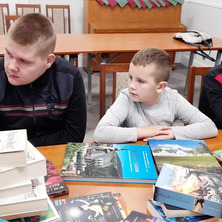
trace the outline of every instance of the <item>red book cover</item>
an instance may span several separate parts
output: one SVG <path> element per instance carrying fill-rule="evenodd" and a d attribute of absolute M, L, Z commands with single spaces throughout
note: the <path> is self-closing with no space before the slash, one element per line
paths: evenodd
<path fill-rule="evenodd" d="M 46 190 L 48 195 L 50 198 L 54 198 L 62 196 L 69 194 L 69 190 L 67 186 L 62 178 L 55 168 L 51 161 L 47 159 L 46 161 L 47 169 L 47 174 L 45 177 Z"/>

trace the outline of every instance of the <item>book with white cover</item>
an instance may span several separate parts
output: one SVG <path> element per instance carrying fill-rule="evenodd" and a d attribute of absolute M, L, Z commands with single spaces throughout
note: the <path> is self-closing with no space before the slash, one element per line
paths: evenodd
<path fill-rule="evenodd" d="M 2 218 L 8 220 L 21 217 L 28 214 L 30 216 L 38 215 L 39 214 L 44 212 L 48 207 L 47 195 L 45 186 L 44 177 L 40 177 L 39 179 L 38 177 L 38 183 L 33 188 L 32 192 L 30 193 L 19 195 L 13 197 L 7 198 L 0 198 L 0 218 Z"/>
<path fill-rule="evenodd" d="M 24 194 L 30 192 L 32 192 L 32 181 L 30 180 L 26 180 L 28 181 L 23 181 L 20 183 L 16 183 L 14 186 L 14 184 L 10 186 L 2 188 L 0 188 L 0 197 L 3 198 L 7 198 L 12 197 L 18 195 Z"/>
<path fill-rule="evenodd" d="M 19 129 L 21 130 L 16 130 L 0 131 L 0 167 L 9 167 L 14 166 L 12 167 L 19 166 L 24 166 L 28 163 L 26 163 L 27 157 L 26 159 L 27 151 L 27 133 L 26 129 Z"/>
<path fill-rule="evenodd" d="M 33 179 L 37 177 L 44 176 L 47 174 L 46 162 L 46 158 L 28 141 L 27 159 L 27 167 L 25 167 L 26 169 L 28 178 Z"/>
<path fill-rule="evenodd" d="M 18 184 L 21 184 L 21 182 L 28 181 L 27 175 L 26 175 L 25 171 L 26 171 L 25 167 L 14 167 L 12 168 L 0 168 L 0 189 L 2 189 L 6 187 L 11 186 Z"/>
<path fill-rule="evenodd" d="M 58 222 L 60 221 L 60 217 L 50 198 L 48 198 L 48 209 L 42 213 L 43 214 L 37 216 L 27 217 L 21 219 L 21 222 Z"/>
<path fill-rule="evenodd" d="M 0 168 L 0 178 L 1 182 L 0 185 L 0 189 L 5 187 L 7 186 L 11 186 L 14 184 L 21 183 L 21 181 L 26 181 L 32 179 L 34 179 L 41 176 L 45 176 L 47 174 L 46 163 L 46 159 L 28 140 L 27 144 L 28 148 L 27 149 L 27 165 L 23 167 L 14 167 Z"/>

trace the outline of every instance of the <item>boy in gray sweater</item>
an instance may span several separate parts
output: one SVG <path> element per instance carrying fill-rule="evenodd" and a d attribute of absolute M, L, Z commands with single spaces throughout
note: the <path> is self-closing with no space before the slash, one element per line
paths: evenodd
<path fill-rule="evenodd" d="M 129 72 L 128 87 L 127 89 L 123 89 L 114 103 L 107 111 L 96 127 L 94 134 L 94 142 L 113 143 L 137 142 L 137 140 L 160 139 L 204 139 L 216 136 L 218 131 L 213 121 L 201 112 L 176 91 L 166 86 L 169 84 L 167 82 L 170 76 L 171 68 L 171 62 L 168 53 L 160 49 L 154 48 L 148 48 L 142 50 L 135 54 L 130 64 Z M 180 120 L 186 125 L 178 126 L 174 126 L 175 120 Z"/>

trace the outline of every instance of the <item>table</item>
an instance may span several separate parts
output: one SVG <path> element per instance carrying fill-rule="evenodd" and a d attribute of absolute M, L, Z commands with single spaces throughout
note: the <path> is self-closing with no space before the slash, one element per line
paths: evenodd
<path fill-rule="evenodd" d="M 126 203 L 130 210 L 136 210 L 140 212 L 147 213 L 146 206 L 147 199 L 152 198 L 153 194 L 153 185 L 145 184 L 141 184 L 109 183 L 105 183 L 83 182 L 65 182 L 68 186 L 70 191 L 69 195 L 65 196 L 65 198 L 78 196 L 96 193 L 109 191 L 113 192 L 120 192 L 126 202 Z M 47 158 L 49 158 L 59 173 L 61 171 L 63 159 L 65 154 L 66 145 L 55 145 L 57 146 L 52 146 L 38 147 L 38 150 Z M 217 137 L 205 140 L 208 146 L 212 152 L 218 149 L 222 149 L 222 130 L 220 130 Z M 207 221 L 222 221 L 222 219 L 214 218 Z M 137 144 L 143 144 L 146 142 L 137 142 Z"/>
<path fill-rule="evenodd" d="M 112 62 L 115 58 L 108 61 L 107 62 L 106 57 L 107 53 L 127 53 L 131 52 L 134 53 L 144 48 L 149 47 L 155 47 L 160 48 L 168 52 L 182 52 L 186 51 L 190 52 L 190 57 L 188 67 L 193 64 L 193 59 L 195 51 L 197 51 L 197 48 L 173 39 L 174 33 L 119 33 L 93 34 L 85 33 L 83 34 L 57 34 L 57 41 L 54 53 L 60 55 L 70 55 L 84 53 L 88 54 L 88 103 L 91 104 L 91 60 L 94 59 L 94 55 L 100 53 L 102 54 L 102 63 L 108 62 Z M 217 52 L 216 60 L 215 65 L 219 64 L 221 58 L 222 46 L 222 39 L 220 39 L 213 37 L 213 46 L 211 49 L 212 51 L 216 50 Z M 5 35 L 0 35 L 0 56 L 4 56 L 4 43 Z M 208 47 L 202 47 L 203 50 L 208 50 Z"/>

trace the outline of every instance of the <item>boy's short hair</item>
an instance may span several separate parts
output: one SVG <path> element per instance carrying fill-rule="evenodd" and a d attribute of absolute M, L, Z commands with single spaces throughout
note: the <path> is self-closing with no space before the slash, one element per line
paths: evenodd
<path fill-rule="evenodd" d="M 52 22 L 45 16 L 43 14 L 37 13 L 31 13 L 22 16 L 17 19 L 12 25 L 9 30 L 7 36 L 10 38 L 17 44 L 24 46 L 36 44 L 37 47 L 39 51 L 40 56 L 45 56 L 49 54 L 54 52 L 56 41 L 56 36 Z"/>
<path fill-rule="evenodd" d="M 131 62 L 132 62 L 133 65 L 138 66 L 142 66 L 144 67 L 152 63 L 153 65 L 154 63 L 156 67 L 156 71 L 154 75 L 155 80 L 157 83 L 163 81 L 168 81 L 171 71 L 171 61 L 170 57 L 168 53 L 161 49 L 155 48 L 145 48 L 136 53 L 133 57 Z"/>

